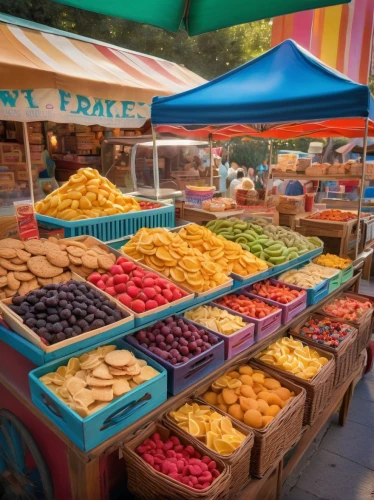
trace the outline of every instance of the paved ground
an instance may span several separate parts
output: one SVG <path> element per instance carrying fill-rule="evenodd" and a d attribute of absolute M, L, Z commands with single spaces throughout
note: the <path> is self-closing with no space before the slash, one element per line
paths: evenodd
<path fill-rule="evenodd" d="M 282 493 L 282 500 L 374 500 L 374 370 L 363 378 L 356 387 L 351 403 L 347 421 L 344 427 L 339 427 L 337 415 L 327 424 L 309 448 L 293 474 L 284 485 Z M 366 282 L 361 289 L 361 293 L 373 295 L 374 285 Z"/>

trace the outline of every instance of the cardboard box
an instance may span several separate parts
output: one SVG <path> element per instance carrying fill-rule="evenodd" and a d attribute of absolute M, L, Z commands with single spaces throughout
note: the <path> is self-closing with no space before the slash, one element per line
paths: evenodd
<path fill-rule="evenodd" d="M 18 230 L 18 226 L 16 216 L 12 215 L 13 216 L 1 216 L 0 233 L 0 239 L 8 238 L 10 237 L 14 237 L 19 240 Z"/>

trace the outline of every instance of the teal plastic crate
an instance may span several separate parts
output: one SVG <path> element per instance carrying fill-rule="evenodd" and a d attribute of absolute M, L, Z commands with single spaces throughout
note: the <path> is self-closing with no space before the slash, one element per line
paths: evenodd
<path fill-rule="evenodd" d="M 354 269 L 352 263 L 351 265 L 341 271 L 341 281 L 342 285 L 344 283 L 353 277 Z"/>
<path fill-rule="evenodd" d="M 175 207 L 172 205 L 166 205 L 162 207 L 155 209 L 96 218 L 73 221 L 66 221 L 39 214 L 35 214 L 38 223 L 49 227 L 63 229 L 65 238 L 86 235 L 93 236 L 104 242 L 122 238 L 129 235 L 134 234 L 140 229 L 144 227 L 150 228 L 161 227 L 174 227 L 175 223 Z"/>
<path fill-rule="evenodd" d="M 43 375 L 56 371 L 58 367 L 67 364 L 71 356 L 66 357 L 38 368 L 30 372 L 29 377 L 31 396 L 33 402 L 37 408 L 75 443 L 78 448 L 85 452 L 89 451 L 139 419 L 167 400 L 167 372 L 160 364 L 122 340 L 107 343 L 116 344 L 118 348 L 132 351 L 137 358 L 146 360 L 148 364 L 158 371 L 159 375 L 135 388 L 122 396 L 115 399 L 102 409 L 85 418 L 80 417 L 76 412 L 71 409 L 38 379 Z M 76 358 L 80 356 L 90 349 L 85 349 L 75 353 Z"/>
<path fill-rule="evenodd" d="M 340 287 L 342 283 L 342 274 L 340 270 L 338 273 L 330 278 L 329 279 L 329 294 L 331 293 Z"/>

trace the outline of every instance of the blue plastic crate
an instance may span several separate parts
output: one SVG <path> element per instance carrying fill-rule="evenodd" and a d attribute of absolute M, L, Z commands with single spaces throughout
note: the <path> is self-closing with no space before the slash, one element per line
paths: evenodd
<path fill-rule="evenodd" d="M 59 428 L 84 452 L 89 451 L 139 419 L 167 400 L 167 372 L 161 365 L 142 352 L 132 347 L 122 340 L 109 343 L 117 344 L 117 348 L 131 350 L 137 358 L 146 360 L 148 364 L 160 372 L 157 376 L 111 402 L 104 408 L 85 418 L 81 417 L 64 403 L 38 379 L 47 373 L 56 371 L 59 366 L 66 365 L 71 357 L 69 356 L 31 371 L 29 377 L 32 402 Z M 84 349 L 76 353 L 76 358 L 88 351 Z"/>
<path fill-rule="evenodd" d="M 64 237 L 72 237 L 86 235 L 93 236 L 104 242 L 122 238 L 128 235 L 134 234 L 140 229 L 144 227 L 152 228 L 159 227 L 174 227 L 175 223 L 175 209 L 173 205 L 168 205 L 160 208 L 103 217 L 73 221 L 66 221 L 39 214 L 36 214 L 37 222 L 53 228 L 60 228 L 64 229 Z"/>
<path fill-rule="evenodd" d="M 309 288 L 297 287 L 293 285 L 294 288 L 301 290 L 305 290 L 307 294 L 307 307 L 308 307 L 317 303 L 324 298 L 329 294 L 329 279 L 323 281 L 314 287 L 313 288 Z M 281 280 L 279 277 L 278 279 L 280 282 Z"/>

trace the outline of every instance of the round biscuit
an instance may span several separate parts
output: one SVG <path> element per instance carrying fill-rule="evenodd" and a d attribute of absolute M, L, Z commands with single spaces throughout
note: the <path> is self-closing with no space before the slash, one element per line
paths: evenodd
<path fill-rule="evenodd" d="M 127 364 L 131 359 L 132 354 L 128 351 L 124 350 L 116 350 L 110 352 L 106 354 L 104 359 L 107 364 L 114 367 L 123 367 L 127 365 Z"/>
<path fill-rule="evenodd" d="M 57 251 L 53 250 L 48 250 L 46 256 L 46 257 L 50 264 L 54 265 L 55 266 L 64 268 L 69 266 L 70 262 L 69 258 L 67 253 L 65 252 L 60 251 L 58 246 L 56 245 L 58 249 Z"/>

